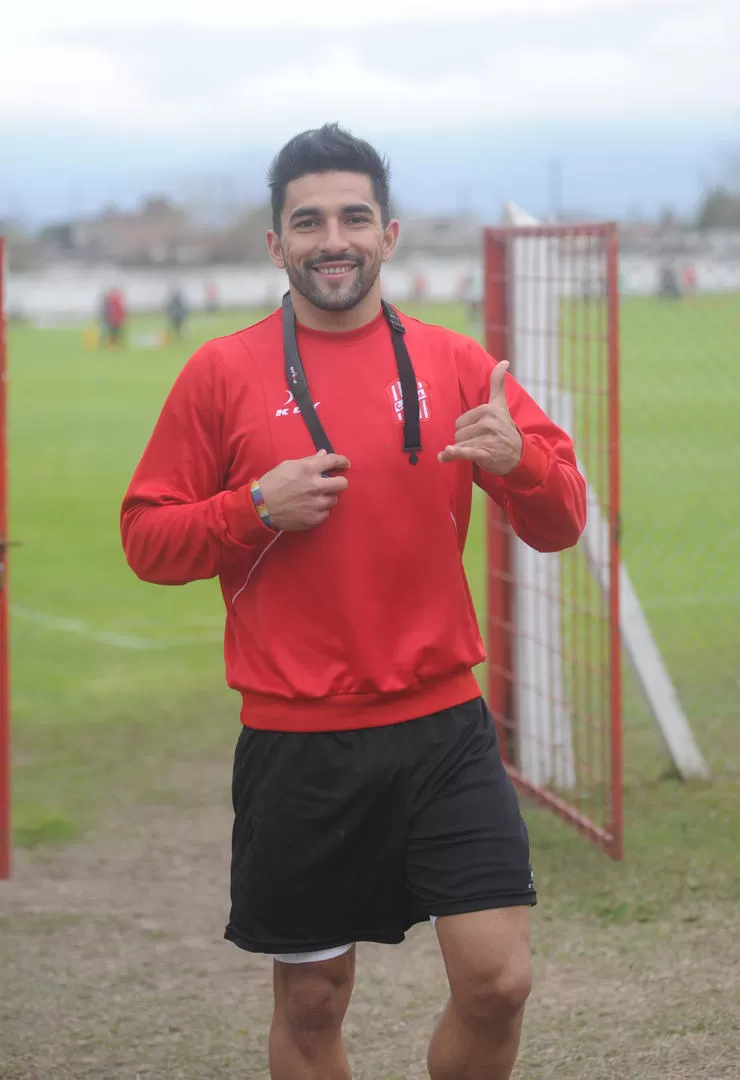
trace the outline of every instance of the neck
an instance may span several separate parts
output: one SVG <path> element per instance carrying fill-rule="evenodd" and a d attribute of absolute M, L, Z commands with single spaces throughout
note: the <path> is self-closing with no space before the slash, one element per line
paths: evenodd
<path fill-rule="evenodd" d="M 310 302 L 292 286 L 290 290 L 294 309 L 298 322 L 309 328 L 326 332 L 345 332 L 358 329 L 370 322 L 378 315 L 381 309 L 381 294 L 379 281 L 373 287 L 366 297 L 351 309 L 334 311 L 320 308 Z"/>

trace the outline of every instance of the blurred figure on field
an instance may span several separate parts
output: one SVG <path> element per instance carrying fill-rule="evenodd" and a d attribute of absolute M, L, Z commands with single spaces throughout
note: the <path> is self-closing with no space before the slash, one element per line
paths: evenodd
<path fill-rule="evenodd" d="M 658 292 L 659 297 L 665 299 L 680 299 L 682 295 L 678 280 L 678 276 L 674 267 L 669 264 L 664 264 L 660 269 Z"/>
<path fill-rule="evenodd" d="M 465 272 L 460 277 L 457 289 L 457 297 L 460 302 L 467 304 L 472 291 L 473 277 L 472 272 Z"/>
<path fill-rule="evenodd" d="M 421 272 L 414 275 L 412 282 L 411 295 L 413 302 L 420 304 L 424 302 L 427 296 L 428 288 L 428 284 L 425 277 Z"/>
<path fill-rule="evenodd" d="M 213 313 L 217 311 L 219 307 L 219 303 L 218 290 L 216 285 L 210 282 L 205 289 L 205 296 L 206 300 L 205 305 L 206 311 Z"/>
<path fill-rule="evenodd" d="M 171 291 L 166 302 L 165 311 L 170 328 L 176 338 L 181 338 L 188 313 L 188 308 L 182 291 L 179 287 L 175 287 Z"/>
<path fill-rule="evenodd" d="M 103 295 L 100 306 L 101 338 L 101 346 L 119 347 L 123 342 L 123 334 L 127 314 L 124 296 L 121 290 L 117 288 L 111 288 Z"/>
<path fill-rule="evenodd" d="M 686 264 L 682 270 L 682 281 L 683 289 L 686 294 L 692 295 L 696 292 L 697 284 L 697 275 L 695 266 L 692 264 Z"/>
<path fill-rule="evenodd" d="M 465 306 L 469 323 L 476 323 L 482 313 L 482 285 L 477 276 L 474 272 L 470 271 L 462 275 L 458 289 L 458 298 Z"/>
<path fill-rule="evenodd" d="M 108 315 L 108 291 L 106 290 L 101 295 L 98 305 L 97 316 L 98 314 L 99 332 L 97 338 L 97 343 L 102 347 L 108 342 L 110 334 Z M 90 341 L 94 341 L 94 336 Z"/>

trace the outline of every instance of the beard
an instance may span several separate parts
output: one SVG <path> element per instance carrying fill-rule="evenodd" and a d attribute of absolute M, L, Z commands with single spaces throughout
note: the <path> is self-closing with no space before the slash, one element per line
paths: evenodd
<path fill-rule="evenodd" d="M 377 280 L 381 269 L 381 260 L 380 256 L 370 261 L 365 257 L 348 253 L 342 256 L 322 257 L 306 260 L 299 265 L 286 263 L 286 272 L 291 285 L 307 300 L 316 307 L 325 311 L 347 311 L 358 305 L 368 294 Z M 323 264 L 348 262 L 355 267 L 348 282 L 333 282 L 330 276 L 322 277 L 313 269 Z"/>

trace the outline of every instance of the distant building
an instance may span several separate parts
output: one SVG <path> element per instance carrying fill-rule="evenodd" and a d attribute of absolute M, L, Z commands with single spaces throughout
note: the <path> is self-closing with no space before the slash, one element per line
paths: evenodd
<path fill-rule="evenodd" d="M 421 216 L 400 216 L 400 224 L 399 257 L 405 254 L 451 256 L 479 255 L 482 249 L 482 223 L 472 214 L 462 214 L 446 215 L 440 214 Z"/>
<path fill-rule="evenodd" d="M 99 216 L 58 223 L 44 228 L 39 235 L 37 245 L 40 258 L 44 261 L 59 259 L 90 262 L 111 262 L 121 266 L 186 264 L 200 261 L 197 239 L 186 210 L 161 197 L 153 197 L 145 200 L 140 209 L 133 211 L 121 211 L 111 205 Z"/>

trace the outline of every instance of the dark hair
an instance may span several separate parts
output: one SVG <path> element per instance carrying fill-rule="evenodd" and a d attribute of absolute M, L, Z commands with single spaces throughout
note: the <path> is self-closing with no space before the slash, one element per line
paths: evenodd
<path fill-rule="evenodd" d="M 293 137 L 280 151 L 274 159 L 268 173 L 274 231 L 280 234 L 281 216 L 285 201 L 286 188 L 290 182 L 305 175 L 333 171 L 350 172 L 367 175 L 372 183 L 374 198 L 380 205 L 383 226 L 387 224 L 390 216 L 389 177 L 389 165 L 368 142 L 355 137 L 335 122 L 316 129 L 308 130 Z"/>

